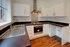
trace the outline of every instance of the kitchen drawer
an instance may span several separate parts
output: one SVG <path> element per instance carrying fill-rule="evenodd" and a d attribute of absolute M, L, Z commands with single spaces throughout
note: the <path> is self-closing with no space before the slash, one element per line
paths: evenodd
<path fill-rule="evenodd" d="M 35 33 L 28 33 L 30 35 Z"/>
<path fill-rule="evenodd" d="M 29 35 L 29 37 L 33 37 L 33 35 Z"/>
<path fill-rule="evenodd" d="M 28 31 L 28 34 L 35 33 L 32 31 Z"/>
<path fill-rule="evenodd" d="M 31 34 L 27 34 L 30 36 L 34 36 L 34 34 L 32 32 Z"/>
<path fill-rule="evenodd" d="M 31 41 L 34 37 L 33 36 L 29 36 L 29 38 Z"/>
<path fill-rule="evenodd" d="M 25 26 L 30 29 L 31 28 L 33 28 L 33 26 Z"/>
<path fill-rule="evenodd" d="M 56 25 L 56 35 L 61 38 L 62 36 L 62 28 L 61 27 L 57 27 Z"/>
<path fill-rule="evenodd" d="M 56 25 L 56 30 L 61 31 L 63 29 L 61 27 L 57 27 Z"/>

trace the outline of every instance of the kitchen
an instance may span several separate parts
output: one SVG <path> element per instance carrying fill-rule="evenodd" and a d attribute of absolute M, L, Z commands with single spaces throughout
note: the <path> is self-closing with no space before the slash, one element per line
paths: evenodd
<path fill-rule="evenodd" d="M 69 30 L 69 16 L 68 16 L 70 11 L 68 11 L 70 6 L 69 3 L 68 5 L 69 0 L 66 1 L 66 0 L 65 1 L 61 0 L 62 1 L 58 0 L 60 1 L 55 1 L 49 0 L 51 1 L 47 0 L 48 1 L 44 0 L 45 1 L 41 0 L 38 0 L 37 3 L 36 2 L 33 4 L 32 5 L 33 1 L 34 0 L 31 0 L 28 4 L 28 1 L 23 0 L 25 1 L 19 0 L 21 1 L 17 0 L 14 0 L 12 4 L 14 4 L 12 8 L 14 9 L 12 10 L 13 16 L 12 20 L 13 18 L 13 20 L 11 24 L 8 24 L 10 25 L 6 28 L 3 27 L 3 28 L 4 29 L 0 31 L 3 32 L 4 31 L 6 33 L 5 31 L 7 31 L 7 34 L 9 33 L 9 34 L 7 37 L 6 37 L 7 36 L 3 34 L 1 33 L 2 35 L 1 36 L 3 36 L 7 38 L 9 38 L 8 42 L 9 41 L 10 41 L 11 38 L 13 40 L 14 39 L 18 41 L 18 40 L 22 40 L 20 41 L 18 42 L 12 41 L 9 46 L 14 43 L 16 43 L 16 44 L 12 46 L 15 47 L 15 45 L 18 47 L 25 47 L 20 45 L 22 45 L 22 44 L 27 46 L 28 45 L 30 45 L 30 40 L 34 39 L 48 35 L 51 37 L 56 35 L 60 37 L 61 39 L 61 45 L 63 45 L 68 42 L 70 42 L 69 38 L 68 34 L 69 35 L 68 33 L 70 33 L 66 30 Z M 30 12 L 31 14 L 33 9 L 36 9 L 38 10 L 38 16 L 32 15 L 31 17 Z M 33 31 L 37 29 L 37 26 L 40 26 L 41 28 L 38 27 L 38 29 L 39 29 L 41 30 L 37 30 L 38 31 L 42 30 L 41 31 L 43 32 L 40 32 L 36 33 Z M 23 26 L 24 30 L 23 28 L 24 32 L 20 31 L 22 32 L 18 32 L 14 30 L 19 30 L 20 29 L 21 30 Z M 25 43 L 21 41 L 25 40 L 26 40 L 25 44 L 24 44 Z M 8 30 L 9 28 L 11 32 L 10 31 L 10 34 Z M 15 35 L 16 33 L 19 34 L 21 35 Z M 37 6 L 35 4 L 39 4 Z M 7 41 L 3 43 L 5 43 L 8 41 L 6 40 Z M 37 12 L 35 10 L 33 11 Z M 29 38 L 28 39 L 28 40 L 25 39 Z M 18 38 L 20 39 L 15 39 Z M 20 42 L 21 44 L 18 43 Z M 2 28 L 1 26 L 0 28 Z M 2 37 L 0 37 L 2 38 L 4 38 Z M 8 43 L 7 46 L 8 47 Z M 51 3 L 52 2 L 54 3 Z M 59 8 L 60 7 L 62 8 Z M 22 11 L 23 10 L 25 11 Z M 25 31 L 26 30 L 28 31 Z M 32 32 L 29 32 L 30 31 Z M 37 34 L 39 35 L 36 35 Z"/>

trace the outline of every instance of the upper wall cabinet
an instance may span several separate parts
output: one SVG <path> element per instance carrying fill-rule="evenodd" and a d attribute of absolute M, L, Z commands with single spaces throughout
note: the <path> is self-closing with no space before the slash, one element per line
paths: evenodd
<path fill-rule="evenodd" d="M 67 14 L 67 7 L 66 3 L 59 3 L 61 4 L 57 4 L 48 8 L 42 8 L 42 10 L 41 8 L 42 16 L 51 17 L 64 16 L 68 15 Z"/>
<path fill-rule="evenodd" d="M 17 3 L 13 3 L 13 16 L 30 16 L 30 6 L 28 5 Z"/>
<path fill-rule="evenodd" d="M 49 9 L 45 8 L 41 8 L 41 11 L 42 15 L 40 16 L 48 16 L 48 11 L 47 10 Z"/>
<path fill-rule="evenodd" d="M 55 16 L 65 16 L 65 11 L 66 13 L 65 9 L 66 11 L 65 4 L 63 3 L 61 3 L 59 4 L 54 7 L 55 11 Z"/>
<path fill-rule="evenodd" d="M 54 6 L 49 8 L 48 9 L 48 16 L 54 16 L 55 14 Z"/>

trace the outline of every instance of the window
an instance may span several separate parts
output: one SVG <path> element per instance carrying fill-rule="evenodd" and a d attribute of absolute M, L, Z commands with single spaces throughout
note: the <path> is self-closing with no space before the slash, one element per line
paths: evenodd
<path fill-rule="evenodd" d="M 3 19 L 3 18 L 5 14 L 5 11 L 7 11 L 6 2 L 8 0 L 0 0 L 0 21 L 5 19 Z"/>
<path fill-rule="evenodd" d="M 11 0 L 0 0 L 0 26 L 6 25 L 7 24 L 11 22 Z"/>

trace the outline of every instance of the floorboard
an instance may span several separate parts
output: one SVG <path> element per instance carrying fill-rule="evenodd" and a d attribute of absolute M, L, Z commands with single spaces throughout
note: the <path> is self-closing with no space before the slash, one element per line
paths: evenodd
<path fill-rule="evenodd" d="M 55 38 L 56 37 L 43 36 L 45 37 L 38 38 L 30 41 L 31 45 L 31 47 L 70 47 L 70 43 L 66 43 L 66 44 L 62 46 Z"/>

